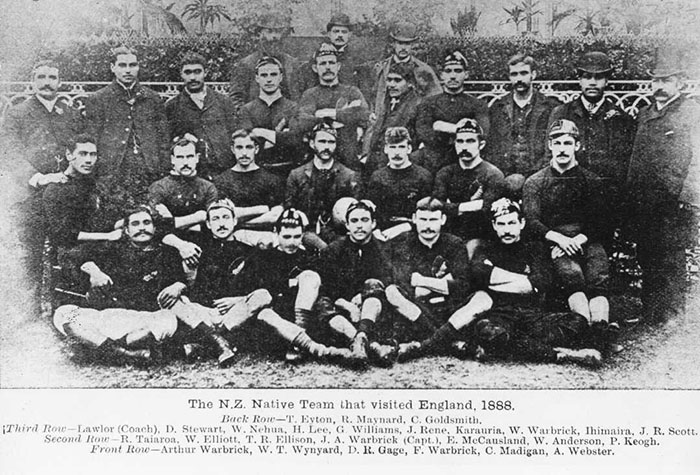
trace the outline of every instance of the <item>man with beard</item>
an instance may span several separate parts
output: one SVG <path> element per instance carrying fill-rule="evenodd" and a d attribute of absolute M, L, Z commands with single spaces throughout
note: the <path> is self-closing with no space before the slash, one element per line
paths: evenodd
<path fill-rule="evenodd" d="M 289 19 L 276 12 L 262 14 L 259 18 L 257 26 L 259 31 L 258 36 L 259 43 L 257 51 L 245 57 L 236 63 L 232 70 L 230 85 L 229 89 L 231 97 L 238 108 L 259 96 L 259 87 L 255 79 L 255 67 L 263 57 L 274 57 L 281 63 L 284 76 L 281 85 L 281 94 L 291 100 L 298 100 L 299 94 L 293 79 L 295 77 L 298 66 L 298 60 L 282 51 L 282 41 L 290 30 Z"/>
<path fill-rule="evenodd" d="M 352 24 L 349 16 L 343 13 L 337 13 L 332 16 L 326 27 L 327 43 L 331 45 L 336 51 L 340 67 L 339 76 L 339 81 L 344 84 L 357 85 L 356 70 L 360 63 L 360 56 L 358 51 L 351 45 L 352 33 Z M 312 56 L 311 60 L 301 65 L 297 78 L 298 82 L 297 90 L 302 93 L 312 87 L 319 85 L 319 79 L 317 74 L 313 70 L 313 65 L 316 61 Z"/>
<path fill-rule="evenodd" d="M 523 180 L 540 169 L 545 165 L 548 118 L 552 110 L 561 103 L 556 99 L 542 94 L 532 85 L 538 74 L 534 58 L 521 54 L 517 54 L 509 59 L 508 64 L 511 92 L 500 98 L 491 105 L 489 110 L 491 130 L 488 140 L 490 149 L 489 160 L 505 174 L 514 196 L 520 197 Z"/>
<path fill-rule="evenodd" d="M 487 104 L 467 94 L 464 89 L 464 82 L 468 76 L 466 58 L 457 50 L 444 57 L 441 75 L 441 80 L 443 89 L 442 93 L 427 97 L 419 104 L 416 121 L 416 130 L 419 143 L 423 142 L 424 146 L 421 159 L 415 161 L 433 173 L 437 173 L 442 167 L 450 163 L 453 152 L 451 142 L 455 134 L 458 122 L 464 118 L 474 119 L 479 123 L 484 133 L 484 137 L 488 136 L 490 128 Z"/>
<path fill-rule="evenodd" d="M 609 323 L 609 303 L 607 298 L 609 271 L 608 259 L 602 244 L 607 207 L 599 178 L 577 163 L 576 154 L 581 147 L 578 129 L 573 122 L 562 119 L 553 123 L 548 131 L 550 149 L 552 156 L 550 165 L 528 178 L 523 188 L 523 208 L 533 237 L 549 245 L 554 268 L 554 274 L 566 297 L 571 310 L 585 316 L 591 325 L 592 338 L 596 348 L 605 351 L 612 348 L 612 340 L 619 331 L 618 323 Z"/>
<path fill-rule="evenodd" d="M 430 194 L 432 187 L 432 175 L 424 168 L 411 163 L 409 156 L 412 150 L 411 139 L 408 129 L 401 127 L 391 127 L 386 129 L 384 136 L 384 152 L 388 159 L 388 165 L 373 173 L 367 189 L 370 201 L 382 203 L 382 207 L 377 210 L 377 220 L 378 226 L 386 238 L 394 237 L 401 230 L 410 230 L 411 216 L 419 199 Z"/>
<path fill-rule="evenodd" d="M 200 139 L 197 144 L 200 160 L 197 171 L 200 177 L 210 181 L 213 177 L 233 165 L 233 158 L 230 148 L 230 137 L 235 129 L 235 117 L 236 109 L 231 99 L 207 86 L 205 82 L 207 60 L 197 53 L 186 53 L 180 61 L 180 75 L 185 85 L 180 93 L 166 102 L 165 107 L 170 129 L 170 138 L 181 137 L 190 134 Z"/>
<path fill-rule="evenodd" d="M 431 66 L 415 57 L 413 53 L 413 46 L 419 39 L 415 25 L 405 22 L 398 22 L 389 34 L 392 52 L 391 56 L 377 63 L 370 63 L 358 68 L 359 87 L 372 106 L 373 114 L 377 118 L 386 116 L 385 108 L 387 104 L 386 97 L 388 91 L 387 86 L 387 80 L 390 69 L 396 64 L 402 64 L 408 67 L 412 72 L 413 78 L 411 82 L 415 84 L 417 93 L 421 97 L 427 97 L 441 92 L 440 81 Z"/>
<path fill-rule="evenodd" d="M 451 315 L 465 304 L 470 293 L 468 268 L 469 264 L 465 243 L 458 237 L 441 231 L 447 220 L 442 202 L 434 197 L 425 197 L 418 201 L 412 219 L 416 230 L 403 234 L 392 241 L 389 247 L 389 260 L 393 267 L 392 283 L 387 287 L 385 293 L 387 302 L 397 313 L 399 320 L 395 322 L 396 336 L 400 342 L 420 341 L 430 336 L 449 319 Z M 406 345 L 399 347 L 399 360 L 403 359 L 402 353 L 406 352 Z"/>
<path fill-rule="evenodd" d="M 199 140 L 190 134 L 180 137 L 176 137 L 171 148 L 171 160 L 172 168 L 169 175 L 153 183 L 149 188 L 149 203 L 156 208 L 161 205 L 167 208 L 167 213 L 175 217 L 175 228 L 180 229 L 199 231 L 199 224 L 205 221 L 207 207 L 217 199 L 217 190 L 213 184 L 198 175 L 198 167 L 200 156 L 196 147 Z"/>
<path fill-rule="evenodd" d="M 240 108 L 237 124 L 237 128 L 252 130 L 255 135 L 265 141 L 259 152 L 257 161 L 272 171 L 284 175 L 288 173 L 290 165 L 300 165 L 303 154 L 300 150 L 302 139 L 299 133 L 297 121 L 298 113 L 298 107 L 297 103 L 283 96 L 280 88 L 284 77 L 282 65 L 276 58 L 265 56 L 258 61 L 255 67 L 255 80 L 259 87 L 259 95 Z"/>
<path fill-rule="evenodd" d="M 492 226 L 498 238 L 481 249 L 473 259 L 471 278 L 477 291 L 466 305 L 450 316 L 449 320 L 427 339 L 402 345 L 400 349 L 402 358 L 407 359 L 421 355 L 444 353 L 451 342 L 465 337 L 465 329 L 472 328 L 474 342 L 478 345 L 474 356 L 481 360 L 487 356 L 513 357 L 519 360 L 538 362 L 574 362 L 590 366 L 599 366 L 602 360 L 600 353 L 593 349 L 572 350 L 584 342 L 589 323 L 582 315 L 572 312 L 545 312 L 542 308 L 544 297 L 551 283 L 551 265 L 540 242 L 523 242 L 521 237 L 525 222 L 517 203 L 504 198 L 494 202 L 490 210 Z"/>
<path fill-rule="evenodd" d="M 42 217 L 42 192 L 37 188 L 53 183 L 67 182 L 66 176 L 61 173 L 62 161 L 67 150 L 71 148 L 71 140 L 80 129 L 80 113 L 57 95 L 61 84 L 58 66 L 50 62 L 39 62 L 32 69 L 32 95 L 25 101 L 8 109 L 2 132 L 2 137 L 7 158 L 0 163 L 0 181 L 11 202 L 6 204 L 19 235 L 17 239 L 24 249 L 25 266 L 30 282 L 39 282 L 42 268 L 41 259 L 46 234 Z"/>
<path fill-rule="evenodd" d="M 331 226 L 332 212 L 333 206 L 339 198 L 346 197 L 358 198 L 360 193 L 359 179 L 357 174 L 335 159 L 337 131 L 330 125 L 322 122 L 314 127 L 310 135 L 309 145 L 314 154 L 313 159 L 292 171 L 287 179 L 286 190 L 285 208 L 295 208 L 305 213 L 310 221 L 311 231 L 316 236 L 307 236 L 307 239 L 320 237 L 321 240 L 328 237 Z M 314 247 L 324 248 L 327 243 L 315 241 Z"/>
<path fill-rule="evenodd" d="M 376 226 L 375 214 L 376 208 L 372 201 L 352 201 L 345 214 L 345 223 L 348 234 L 331 243 L 322 253 L 318 268 L 323 286 L 321 291 L 324 299 L 320 304 L 324 308 L 320 316 L 323 324 L 329 325 L 332 330 L 345 337 L 347 343 L 351 342 L 353 353 L 358 360 L 367 360 L 369 355 L 378 365 L 389 365 L 393 362 L 394 346 L 379 343 L 392 337 L 391 321 L 386 318 L 384 292 L 385 283 L 391 278 L 391 266 L 384 253 L 380 243 L 372 236 Z M 349 314 L 348 321 L 341 313 Z"/>
<path fill-rule="evenodd" d="M 621 190 L 625 180 L 634 138 L 635 128 L 634 120 L 610 99 L 604 96 L 612 68 L 609 58 L 604 52 L 589 52 L 584 55 L 578 66 L 579 81 L 582 92 L 580 96 L 567 104 L 560 105 L 553 109 L 549 119 L 549 124 L 561 119 L 566 119 L 575 123 L 580 131 L 581 150 L 576 154 L 577 160 L 581 165 L 604 180 L 605 199 L 610 203 L 622 199 Z M 609 253 L 615 228 L 618 224 L 619 217 L 614 209 L 615 214 L 609 216 L 606 225 L 605 237 L 603 242 Z"/>
<path fill-rule="evenodd" d="M 368 104 L 358 88 L 354 86 L 340 83 L 338 77 L 340 67 L 337 58 L 337 53 L 332 46 L 322 44 L 314 56 L 315 63 L 313 69 L 319 77 L 319 85 L 304 92 L 299 102 L 299 123 L 302 131 L 308 131 L 321 121 L 331 121 L 338 130 L 337 149 L 338 159 L 345 165 L 354 170 L 359 170 L 363 164 L 359 158 L 361 150 L 358 142 L 362 132 L 366 127 L 369 116 Z"/>
<path fill-rule="evenodd" d="M 680 61 L 676 54 L 668 53 L 660 56 L 654 69 L 650 71 L 655 101 L 640 111 L 636 136 L 626 184 L 628 205 L 626 216 L 632 237 L 637 243 L 637 257 L 643 272 L 643 316 L 648 321 L 664 321 L 683 312 L 686 286 L 685 277 L 685 249 L 696 244 L 700 203 L 700 109 L 696 102 L 680 94 L 685 75 Z"/>
<path fill-rule="evenodd" d="M 363 171 L 366 177 L 370 178 L 375 171 L 382 168 L 388 163 L 384 153 L 384 134 L 389 128 L 398 127 L 406 128 L 411 137 L 415 137 L 415 123 L 418 106 L 422 98 L 415 90 L 413 70 L 410 66 L 402 63 L 393 63 L 386 78 L 387 95 L 381 113 L 363 138 L 363 156 L 367 157 Z"/>
<path fill-rule="evenodd" d="M 486 217 L 486 212 L 494 200 L 501 196 L 505 187 L 503 173 L 495 166 L 481 158 L 481 151 L 486 144 L 481 126 L 474 119 L 462 119 L 456 125 L 456 132 L 454 146 L 457 156 L 457 162 L 442 168 L 435 177 L 433 196 L 445 202 L 445 211 L 448 217 L 448 228 L 450 232 L 465 240 L 470 257 L 474 254 L 475 248 L 489 238 L 491 234 Z"/>
<path fill-rule="evenodd" d="M 87 98 L 84 112 L 87 128 L 97 140 L 101 158 L 97 168 L 99 186 L 104 199 L 103 215 L 107 223 L 114 223 L 119 212 L 129 203 L 146 202 L 148 186 L 168 168 L 169 144 L 169 134 L 163 101 L 156 92 L 140 84 L 138 77 L 140 66 L 135 52 L 125 47 L 119 47 L 112 51 L 110 62 L 115 81 Z"/>

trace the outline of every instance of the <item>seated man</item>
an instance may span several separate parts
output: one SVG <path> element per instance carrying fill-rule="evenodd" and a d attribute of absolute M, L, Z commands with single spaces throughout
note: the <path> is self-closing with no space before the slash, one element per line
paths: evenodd
<path fill-rule="evenodd" d="M 601 354 L 595 349 L 572 350 L 568 347 L 583 344 L 589 328 L 585 317 L 574 312 L 545 312 L 542 308 L 543 298 L 551 284 L 551 265 L 540 242 L 522 242 L 521 235 L 525 222 L 518 204 L 504 197 L 491 206 L 492 226 L 498 237 L 498 242 L 490 242 L 479 250 L 472 261 L 473 279 L 477 291 L 466 305 L 453 314 L 448 321 L 427 339 L 402 346 L 402 356 L 406 358 L 413 355 L 439 353 L 451 342 L 462 337 L 466 328 L 476 319 L 474 337 L 479 347 L 475 356 L 480 359 L 486 355 L 503 357 L 510 356 L 526 361 L 574 362 L 594 366 L 601 364 Z"/>
<path fill-rule="evenodd" d="M 497 197 L 501 196 L 504 186 L 504 175 L 498 168 L 481 158 L 481 150 L 485 147 L 484 133 L 478 122 L 472 119 L 461 119 L 456 126 L 454 146 L 457 156 L 457 162 L 445 166 L 436 174 L 433 193 L 435 197 L 445 202 L 445 207 L 448 218 L 447 229 L 466 242 L 470 258 L 479 244 L 490 238 L 491 234 L 486 216 L 486 211 Z"/>
<path fill-rule="evenodd" d="M 399 341 L 419 341 L 432 335 L 454 312 L 465 304 L 469 295 L 469 282 L 467 250 L 463 241 L 454 235 L 441 232 L 446 220 L 443 203 L 432 197 L 425 197 L 418 201 L 412 219 L 416 230 L 404 234 L 391 241 L 389 259 L 393 267 L 392 283 L 386 289 L 386 300 L 394 308 L 400 319 L 396 324 L 396 335 Z"/>
<path fill-rule="evenodd" d="M 598 177 L 578 164 L 576 154 L 581 145 L 577 126 L 569 120 L 564 119 L 553 122 L 548 131 L 548 145 L 552 155 L 550 165 L 528 178 L 523 188 L 523 209 L 533 236 L 550 246 L 555 275 L 562 287 L 571 310 L 585 316 L 592 326 L 596 348 L 607 350 L 611 340 L 619 330 L 617 323 L 609 324 L 609 303 L 606 297 L 609 273 L 609 262 L 601 241 L 605 234 L 606 205 Z"/>
<path fill-rule="evenodd" d="M 259 251 L 253 254 L 246 264 L 245 276 L 250 279 L 251 287 L 269 290 L 273 300 L 272 307 L 259 312 L 258 318 L 274 329 L 289 346 L 285 358 L 289 363 L 295 363 L 301 360 L 303 352 L 322 359 L 334 358 L 347 361 L 353 361 L 353 354 L 349 349 L 328 347 L 312 340 L 310 335 L 319 333 L 316 317 L 315 305 L 318 299 L 321 282 L 319 275 L 314 271 L 314 260 L 312 255 L 302 247 L 301 242 L 306 219 L 300 211 L 289 209 L 283 212 L 275 226 L 277 237 L 277 246 L 273 249 Z M 272 342 L 267 341 L 265 345 L 270 346 Z"/>
<path fill-rule="evenodd" d="M 366 361 L 368 354 L 378 365 L 387 365 L 393 362 L 394 346 L 379 343 L 392 337 L 390 321 L 386 320 L 384 297 L 384 287 L 391 274 L 391 267 L 379 242 L 372 236 L 376 225 L 374 204 L 368 201 L 353 201 L 346 210 L 345 221 L 348 235 L 336 240 L 323 250 L 318 267 L 321 276 L 323 301 L 320 306 L 326 306 L 321 318 L 328 318 L 322 323 L 329 325 L 332 330 L 345 338 L 348 343 L 352 342 L 352 348 L 356 358 Z M 349 322 L 341 313 L 349 314 Z"/>
<path fill-rule="evenodd" d="M 392 237 L 403 231 L 410 230 L 411 217 L 418 199 L 429 194 L 432 188 L 432 175 L 426 169 L 412 163 L 409 158 L 412 150 L 411 137 L 408 130 L 404 127 L 391 127 L 386 130 L 384 140 L 384 152 L 388 158 L 388 165 L 374 172 L 369 182 L 368 193 L 370 200 L 376 203 L 381 202 L 383 206 L 378 210 L 377 217 L 378 226 L 386 238 Z"/>
<path fill-rule="evenodd" d="M 187 134 L 182 137 L 176 137 L 171 147 L 171 160 L 172 168 L 169 175 L 151 184 L 149 188 L 149 204 L 157 209 L 160 205 L 164 206 L 175 219 L 175 228 L 191 231 L 199 231 L 199 224 L 206 220 L 206 208 L 217 199 L 217 190 L 211 182 L 197 175 L 200 156 L 196 149 L 198 139 L 192 135 Z"/>
<path fill-rule="evenodd" d="M 312 235 L 307 234 L 304 240 L 314 238 L 313 247 L 322 248 L 326 246 L 327 233 L 330 229 L 333 206 L 342 197 L 359 197 L 360 192 L 359 175 L 336 160 L 337 132 L 333 127 L 325 123 L 319 123 L 311 132 L 309 145 L 314 154 L 312 160 L 293 170 L 287 178 L 285 207 L 297 209 L 305 213 L 310 222 Z"/>

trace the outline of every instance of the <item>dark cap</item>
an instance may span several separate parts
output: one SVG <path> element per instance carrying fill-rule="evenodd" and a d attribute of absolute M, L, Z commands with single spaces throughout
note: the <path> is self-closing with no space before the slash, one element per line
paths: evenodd
<path fill-rule="evenodd" d="M 279 13 L 272 12 L 274 13 L 266 13 L 261 15 L 256 22 L 256 26 L 260 28 L 265 28 L 275 30 L 281 30 L 290 29 L 291 26 L 289 18 Z"/>
<path fill-rule="evenodd" d="M 408 63 L 404 63 L 392 62 L 389 69 L 388 74 L 395 74 L 399 75 L 407 81 L 411 83 L 415 83 L 415 77 L 414 66 Z"/>
<path fill-rule="evenodd" d="M 669 52 L 665 54 L 658 54 L 656 63 L 652 69 L 646 72 L 653 78 L 664 78 L 672 76 L 684 76 L 685 72 L 678 54 L 674 54 Z"/>
<path fill-rule="evenodd" d="M 593 51 L 595 52 L 589 52 L 584 55 L 577 66 L 577 70 L 585 72 L 602 74 L 611 72 L 612 68 L 609 58 L 604 52 Z"/>
<path fill-rule="evenodd" d="M 314 60 L 320 57 L 330 55 L 337 57 L 338 53 L 336 48 L 332 44 L 323 42 L 319 47 L 314 53 Z"/>
<path fill-rule="evenodd" d="M 399 42 L 413 42 L 418 40 L 417 31 L 415 25 L 407 22 L 402 22 L 396 24 L 392 29 L 389 36 L 393 40 Z"/>
<path fill-rule="evenodd" d="M 410 134 L 407 128 L 403 127 L 390 127 L 386 129 L 384 136 L 384 140 L 386 144 L 397 144 L 406 141 L 411 142 Z"/>
<path fill-rule="evenodd" d="M 463 132 L 474 133 L 482 137 L 484 135 L 482 127 L 479 124 L 475 119 L 468 118 L 464 118 L 457 122 L 455 134 L 458 134 Z"/>
<path fill-rule="evenodd" d="M 278 66 L 280 70 L 284 70 L 283 69 L 281 62 L 276 58 L 272 56 L 262 56 L 257 62 L 255 66 L 255 70 L 256 72 L 263 66 L 271 64 L 274 65 Z"/>
<path fill-rule="evenodd" d="M 446 56 L 443 60 L 442 64 L 443 68 L 451 64 L 458 64 L 462 65 L 467 70 L 467 61 L 463 54 L 460 51 L 456 50 Z"/>
<path fill-rule="evenodd" d="M 349 16 L 343 13 L 337 13 L 332 15 L 330 20 L 327 24 L 326 31 L 330 31 L 333 26 L 339 26 L 346 27 L 352 30 L 352 24 L 350 20 Z"/>
<path fill-rule="evenodd" d="M 553 138 L 562 135 L 571 135 L 577 139 L 579 138 L 579 130 L 575 123 L 569 120 L 564 119 L 560 119 L 552 123 L 549 128 L 548 133 L 549 138 Z"/>
<path fill-rule="evenodd" d="M 322 121 L 315 125 L 311 131 L 309 135 L 313 140 L 318 132 L 325 132 L 337 138 L 337 131 L 332 124 L 326 121 Z"/>
<path fill-rule="evenodd" d="M 504 197 L 493 202 L 490 209 L 490 214 L 492 219 L 494 220 L 498 217 L 502 216 L 507 215 L 514 212 L 521 214 L 521 210 L 520 205 L 516 202 Z"/>

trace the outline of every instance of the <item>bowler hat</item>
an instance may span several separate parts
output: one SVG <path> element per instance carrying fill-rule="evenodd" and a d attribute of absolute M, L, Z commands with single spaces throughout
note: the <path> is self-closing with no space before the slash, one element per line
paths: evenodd
<path fill-rule="evenodd" d="M 256 26 L 260 28 L 265 28 L 273 30 L 281 30 L 290 28 L 290 22 L 288 18 L 278 13 L 265 13 L 259 17 L 257 21 Z"/>
<path fill-rule="evenodd" d="M 326 31 L 330 31 L 333 26 L 337 26 L 346 27 L 350 29 L 352 28 L 352 24 L 350 20 L 349 16 L 343 13 L 338 13 L 333 15 L 332 15 L 330 20 L 327 24 Z"/>
<path fill-rule="evenodd" d="M 677 54 L 658 54 L 656 64 L 651 70 L 647 70 L 647 73 L 653 78 L 664 78 L 672 76 L 680 76 L 684 75 L 685 71 Z"/>
<path fill-rule="evenodd" d="M 400 23 L 396 24 L 390 33 L 390 38 L 395 41 L 402 42 L 415 42 L 418 38 L 416 28 L 413 24 L 405 22 Z"/>
<path fill-rule="evenodd" d="M 608 56 L 602 52 L 595 51 L 593 52 L 586 53 L 580 61 L 577 67 L 578 70 L 590 73 L 607 73 L 611 71 L 612 67 Z"/>

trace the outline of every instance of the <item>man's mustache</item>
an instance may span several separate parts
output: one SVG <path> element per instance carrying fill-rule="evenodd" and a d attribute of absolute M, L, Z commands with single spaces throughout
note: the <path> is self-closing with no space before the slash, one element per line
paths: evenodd
<path fill-rule="evenodd" d="M 518 81 L 518 82 L 515 83 L 515 87 L 522 86 L 527 86 L 527 84 L 523 82 Z"/>
<path fill-rule="evenodd" d="M 557 156 L 557 158 L 562 157 L 568 157 L 568 154 L 566 153 L 559 153 Z"/>
<path fill-rule="evenodd" d="M 668 94 L 664 91 L 660 89 L 658 89 L 653 92 L 653 96 L 658 97 L 668 97 Z"/>
<path fill-rule="evenodd" d="M 473 158 L 473 154 L 467 150 L 462 150 L 464 151 L 459 152 L 458 155 L 459 158 Z"/>
<path fill-rule="evenodd" d="M 221 226 L 217 228 L 217 232 L 222 231 L 226 231 L 230 229 L 229 227 L 225 226 Z"/>
<path fill-rule="evenodd" d="M 153 236 L 153 233 L 143 230 L 145 231 L 140 231 L 135 234 L 135 238 L 137 236 L 145 235 L 148 236 Z"/>

